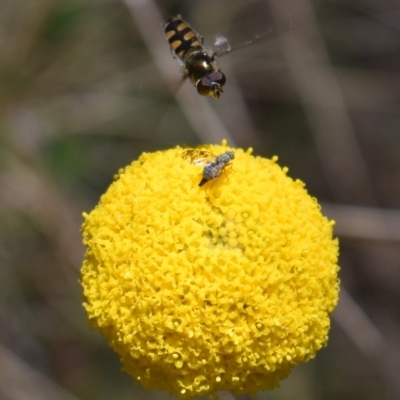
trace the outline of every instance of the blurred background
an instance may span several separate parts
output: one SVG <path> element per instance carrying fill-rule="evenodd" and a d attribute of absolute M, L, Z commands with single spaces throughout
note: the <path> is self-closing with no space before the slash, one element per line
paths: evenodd
<path fill-rule="evenodd" d="M 259 394 L 258 399 L 284 400 L 333 399 L 400 400 L 400 4 L 398 0 L 257 0 L 157 0 L 4 0 L 0 2 L 0 364 L 0 400 L 54 400 L 159 399 L 164 396 L 133 385 L 131 378 L 120 370 L 119 360 L 99 334 L 88 329 L 78 278 L 84 252 L 80 232 L 83 211 L 91 211 L 112 180 L 115 173 L 145 151 L 152 151 L 185 144 L 218 143 L 225 137 L 231 146 L 254 147 L 254 154 L 266 157 L 279 156 L 280 164 L 289 168 L 289 175 L 305 182 L 310 193 L 322 202 L 323 212 L 336 221 L 335 233 L 341 241 L 341 300 L 333 316 L 329 345 L 312 361 L 295 369 L 279 390 Z M 224 34 L 238 49 L 220 58 L 220 66 L 227 76 L 226 91 L 219 100 L 200 97 L 189 82 L 183 82 L 177 62 L 172 58 L 161 27 L 164 20 L 179 13 L 212 44 L 214 34 Z M 243 47 L 257 35 L 264 39 Z"/>

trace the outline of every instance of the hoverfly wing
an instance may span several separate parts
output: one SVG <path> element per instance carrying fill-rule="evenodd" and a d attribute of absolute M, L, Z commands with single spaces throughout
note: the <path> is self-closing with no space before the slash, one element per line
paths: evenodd
<path fill-rule="evenodd" d="M 225 54 L 231 51 L 232 51 L 232 47 L 227 37 L 226 37 L 219 34 L 215 36 L 214 41 L 212 48 L 215 56 L 220 57 Z"/>
<path fill-rule="evenodd" d="M 212 48 L 216 57 L 220 57 L 228 53 L 258 42 L 265 40 L 276 38 L 289 31 L 293 28 L 293 22 L 290 14 L 283 10 L 270 7 L 264 2 L 259 2 L 255 3 L 251 3 L 247 6 L 242 7 L 237 11 L 233 17 L 228 30 L 215 36 Z"/>

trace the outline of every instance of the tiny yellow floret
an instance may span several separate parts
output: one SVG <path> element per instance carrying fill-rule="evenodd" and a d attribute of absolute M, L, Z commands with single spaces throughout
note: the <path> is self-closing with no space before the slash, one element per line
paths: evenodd
<path fill-rule="evenodd" d="M 317 351 L 326 345 L 330 326 L 330 314 L 336 305 L 339 291 L 338 268 L 338 243 L 332 236 L 333 223 L 322 215 L 317 201 L 308 195 L 302 182 L 287 177 L 287 169 L 276 165 L 277 158 L 268 159 L 251 156 L 251 150 L 233 149 L 223 145 L 204 145 L 200 147 L 217 155 L 229 150 L 235 151 L 235 157 L 218 178 L 199 187 L 203 169 L 182 159 L 183 148 L 178 148 L 145 154 L 117 174 L 114 181 L 93 211 L 84 215 L 83 234 L 87 249 L 81 273 L 85 300 L 84 304 L 91 326 L 107 337 L 110 345 L 120 356 L 125 370 L 146 388 L 166 391 L 180 399 L 191 399 L 230 390 L 237 394 L 251 394 L 278 386 L 279 381 L 287 377 L 293 367 L 314 357 Z"/>

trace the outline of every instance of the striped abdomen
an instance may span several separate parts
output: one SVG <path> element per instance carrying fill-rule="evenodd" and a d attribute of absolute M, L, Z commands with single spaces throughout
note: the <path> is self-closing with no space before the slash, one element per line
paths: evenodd
<path fill-rule="evenodd" d="M 164 27 L 167 38 L 172 49 L 176 55 L 178 57 L 184 62 L 189 50 L 199 50 L 203 49 L 203 38 L 197 33 L 185 22 L 178 16 L 176 17 L 171 17 L 167 22 Z"/>

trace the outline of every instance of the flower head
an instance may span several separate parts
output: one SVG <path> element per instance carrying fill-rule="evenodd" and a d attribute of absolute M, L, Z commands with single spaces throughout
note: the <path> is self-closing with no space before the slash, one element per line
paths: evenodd
<path fill-rule="evenodd" d="M 337 303 L 339 290 L 337 258 L 338 252 L 337 240 L 332 239 L 332 223 L 322 216 L 317 201 L 308 195 L 302 182 L 286 177 L 287 169 L 277 166 L 275 157 L 271 160 L 252 156 L 251 150 L 231 149 L 224 142 L 222 146 L 212 145 L 201 147 L 218 155 L 228 150 L 235 150 L 232 166 L 226 166 L 220 177 L 199 187 L 203 169 L 182 159 L 183 148 L 145 154 L 121 171 L 93 211 L 84 215 L 83 234 L 87 250 L 82 272 L 86 311 L 92 326 L 107 337 L 110 345 L 121 357 L 124 369 L 147 388 L 166 391 L 182 399 L 206 395 L 222 390 L 231 390 L 237 393 L 251 393 L 276 387 L 281 379 L 286 378 L 294 366 L 311 358 L 326 344 L 330 323 L 329 316 Z"/>

